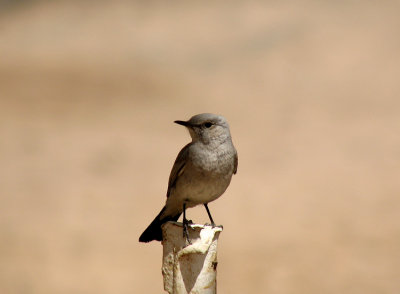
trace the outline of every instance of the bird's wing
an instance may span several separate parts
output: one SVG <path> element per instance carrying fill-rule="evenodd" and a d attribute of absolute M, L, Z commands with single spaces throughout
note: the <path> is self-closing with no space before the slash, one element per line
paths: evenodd
<path fill-rule="evenodd" d="M 172 188 L 176 185 L 177 181 L 179 178 L 184 172 L 185 167 L 187 158 L 188 150 L 191 143 L 189 143 L 180 151 L 176 159 L 170 174 L 168 185 L 167 195 L 167 199 L 170 195 L 170 192 Z"/>
<path fill-rule="evenodd" d="M 238 157 L 237 152 L 235 152 L 234 163 L 234 169 L 233 173 L 235 174 L 237 173 L 238 163 Z"/>

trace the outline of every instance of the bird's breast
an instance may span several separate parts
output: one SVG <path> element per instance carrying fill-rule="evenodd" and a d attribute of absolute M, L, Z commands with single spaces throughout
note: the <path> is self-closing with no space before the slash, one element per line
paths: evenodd
<path fill-rule="evenodd" d="M 190 156 L 190 160 L 189 164 L 193 165 L 193 170 L 206 176 L 216 177 L 232 175 L 234 168 L 234 160 L 235 152 L 230 148 L 224 148 L 222 147 L 210 150 L 203 148 L 194 149 Z"/>
<path fill-rule="evenodd" d="M 194 154 L 189 155 L 190 161 L 188 161 L 181 179 L 178 184 L 178 190 L 186 192 L 184 196 L 188 201 L 188 206 L 193 206 L 202 203 L 207 203 L 216 199 L 224 193 L 230 183 L 234 168 L 234 154 L 231 154 L 223 150 L 213 151 L 203 150 Z"/>

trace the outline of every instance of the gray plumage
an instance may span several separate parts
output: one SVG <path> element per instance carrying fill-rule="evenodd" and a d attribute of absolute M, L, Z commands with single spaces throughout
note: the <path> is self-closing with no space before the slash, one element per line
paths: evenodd
<path fill-rule="evenodd" d="M 222 195 L 230 184 L 232 175 L 236 173 L 238 164 L 238 158 L 236 150 L 233 145 L 228 124 L 225 118 L 214 114 L 205 113 L 193 116 L 189 121 L 176 121 L 174 122 L 184 126 L 188 129 L 192 139 L 192 142 L 186 145 L 179 153 L 174 164 L 169 178 L 166 203 L 164 207 L 149 226 L 142 234 L 139 239 L 140 242 L 148 242 L 162 239 L 161 225 L 168 221 L 176 221 L 182 213 L 184 205 L 188 208 L 201 204 L 205 204 L 207 210 L 207 203 L 213 201 Z"/>

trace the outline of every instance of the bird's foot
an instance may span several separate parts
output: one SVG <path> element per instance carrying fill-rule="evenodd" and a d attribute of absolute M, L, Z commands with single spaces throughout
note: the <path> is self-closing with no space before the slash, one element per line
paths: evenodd
<path fill-rule="evenodd" d="M 184 219 L 183 222 L 183 238 L 186 238 L 187 241 L 190 246 L 192 244 L 190 239 L 189 237 L 189 233 L 188 231 L 189 225 L 193 224 L 192 220 L 190 220 Z"/>
<path fill-rule="evenodd" d="M 205 223 L 204 226 L 211 226 L 212 228 L 219 227 L 222 229 L 223 229 L 223 226 L 221 225 L 217 225 L 214 223 L 208 224 L 210 223 Z"/>

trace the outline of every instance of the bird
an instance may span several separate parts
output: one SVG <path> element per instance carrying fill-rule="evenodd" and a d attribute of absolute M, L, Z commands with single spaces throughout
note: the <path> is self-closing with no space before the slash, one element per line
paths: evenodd
<path fill-rule="evenodd" d="M 182 148 L 178 154 L 171 171 L 169 178 L 165 205 L 139 238 L 139 242 L 162 241 L 162 230 L 161 226 L 168 221 L 177 221 L 183 212 L 183 234 L 190 243 L 188 238 L 187 227 L 190 222 L 186 218 L 186 209 L 194 207 L 198 205 L 204 205 L 212 225 L 216 226 L 208 207 L 208 203 L 213 201 L 220 197 L 227 189 L 231 181 L 232 176 L 237 173 L 238 163 L 238 155 L 232 141 L 228 122 L 223 116 L 209 113 L 203 113 L 192 116 L 188 121 L 175 120 L 174 122 L 187 128 L 191 137 L 192 141 Z"/>

